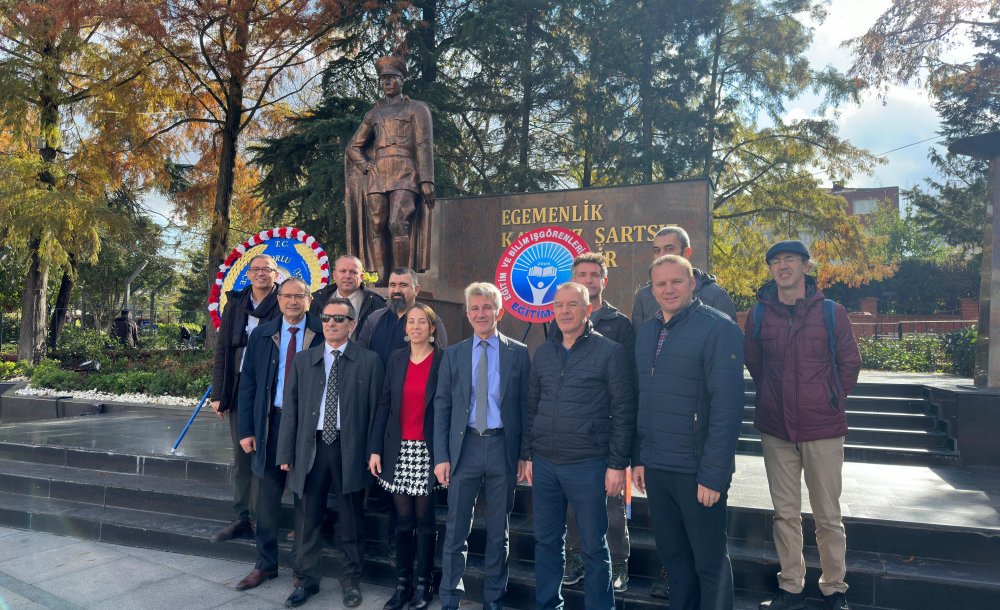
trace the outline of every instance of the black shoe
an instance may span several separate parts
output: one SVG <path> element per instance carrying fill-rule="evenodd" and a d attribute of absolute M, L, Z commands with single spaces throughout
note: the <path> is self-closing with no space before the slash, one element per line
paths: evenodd
<path fill-rule="evenodd" d="M 319 591 L 319 585 L 314 585 L 309 587 L 301 586 L 296 588 L 290 596 L 286 599 L 285 606 L 289 608 L 294 608 L 303 605 L 311 596 L 316 595 Z"/>
<path fill-rule="evenodd" d="M 759 605 L 759 610 L 800 610 L 806 608 L 806 597 L 804 591 L 797 594 L 791 593 L 783 589 L 779 588 L 774 596 L 770 599 L 763 602 Z"/>
<path fill-rule="evenodd" d="M 214 542 L 227 541 L 243 534 L 253 534 L 254 530 L 252 525 L 249 520 L 241 519 L 236 519 L 222 528 L 212 534 L 211 539 Z"/>
<path fill-rule="evenodd" d="M 501 601 L 493 601 L 491 602 L 484 602 L 483 606 L 484 610 L 503 610 L 503 606 Z"/>
<path fill-rule="evenodd" d="M 669 599 L 669 590 L 667 578 L 667 573 L 665 568 L 661 567 L 660 571 L 657 577 L 654 581 L 651 588 L 650 595 L 653 597 L 661 599 Z"/>
<path fill-rule="evenodd" d="M 414 593 L 414 588 L 408 579 L 398 584 L 392 597 L 383 605 L 383 610 L 402 610 L 413 597 Z M 346 596 L 346 588 L 345 593 Z"/>
<path fill-rule="evenodd" d="M 430 578 L 418 578 L 417 586 L 415 590 L 408 610 L 425 610 L 430 607 L 430 603 L 433 599 L 432 584 Z"/>
<path fill-rule="evenodd" d="M 850 610 L 845 594 L 841 592 L 837 592 L 828 596 L 824 596 L 824 603 L 829 610 Z"/>
<path fill-rule="evenodd" d="M 349 608 L 353 608 L 361 605 L 363 598 L 362 594 L 358 585 L 352 583 L 351 585 L 345 586 L 343 590 L 343 605 Z"/>

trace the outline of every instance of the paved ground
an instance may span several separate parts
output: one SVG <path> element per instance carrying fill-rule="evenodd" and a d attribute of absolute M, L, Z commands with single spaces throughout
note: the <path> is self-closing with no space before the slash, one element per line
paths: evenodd
<path fill-rule="evenodd" d="M 94 542 L 36 532 L 0 528 L 0 610 L 49 609 L 66 610 L 83 609 L 158 610 L 217 609 L 250 610 L 283 608 L 284 601 L 292 591 L 290 571 L 285 570 L 276 578 L 251 591 L 239 592 L 232 587 L 253 567 L 246 563 Z M 308 602 L 303 608 L 341 608 L 341 587 L 335 579 L 323 578 L 320 593 Z M 380 610 L 392 593 L 391 589 L 363 583 L 363 610 Z"/>

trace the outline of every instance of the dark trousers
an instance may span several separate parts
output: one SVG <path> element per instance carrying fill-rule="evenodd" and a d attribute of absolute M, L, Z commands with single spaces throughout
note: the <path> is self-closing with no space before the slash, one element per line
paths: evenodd
<path fill-rule="evenodd" d="M 657 549 L 668 574 L 671 610 L 731 610 L 734 602 L 732 569 L 727 547 L 726 525 L 728 489 L 721 491 L 720 500 L 711 507 L 705 507 L 697 501 L 697 484 L 696 475 L 645 468 L 645 478 L 647 494 Z"/>
<path fill-rule="evenodd" d="M 585 567 L 585 605 L 587 609 L 613 610 L 615 606 L 611 578 L 611 561 L 606 535 L 608 527 L 605 486 L 607 462 L 602 459 L 570 464 L 556 464 L 537 458 L 533 461 L 532 505 L 535 537 L 536 609 L 563 609 L 563 598 L 561 594 L 562 578 L 565 565 L 565 542 L 567 505 L 573 505 L 580 534 L 580 547 Z"/>
<path fill-rule="evenodd" d="M 501 601 L 508 582 L 509 518 L 513 505 L 516 475 L 509 469 L 504 435 L 481 437 L 471 433 L 466 433 L 456 470 L 451 473 L 448 491 L 448 510 L 444 543 L 442 549 L 442 580 L 439 588 L 442 606 L 459 606 L 465 591 L 462 578 L 465 572 L 468 550 L 467 540 L 471 531 L 475 503 L 481 487 L 485 487 L 486 517 L 486 533 L 483 602 Z"/>
<path fill-rule="evenodd" d="M 345 561 L 340 578 L 342 582 L 355 584 L 359 583 L 364 553 L 365 536 L 363 512 L 364 490 L 343 494 L 341 444 L 340 438 L 328 446 L 322 439 L 322 431 L 318 431 L 316 443 L 316 453 L 313 465 L 306 478 L 302 497 L 300 502 L 302 514 L 300 531 L 295 534 L 299 541 L 297 556 L 299 572 L 303 579 L 303 587 L 319 586 L 320 580 L 320 563 L 323 543 L 322 532 L 327 503 L 327 497 L 331 490 L 336 494 L 338 506 L 340 535 Z"/>
<path fill-rule="evenodd" d="M 258 556 L 254 567 L 263 571 L 275 571 L 278 567 L 278 537 L 282 507 L 282 498 L 285 488 L 287 473 L 276 464 L 277 441 L 280 429 L 281 411 L 277 408 L 269 417 L 269 426 L 266 434 L 265 447 L 265 462 L 264 477 L 258 477 L 256 540 Z"/>
<path fill-rule="evenodd" d="M 625 497 L 623 493 L 616 496 L 608 497 L 606 503 L 608 522 L 607 538 L 612 562 L 627 562 L 630 555 L 630 541 L 627 523 Z M 567 512 L 567 551 L 579 552 L 580 540 L 573 506 L 570 505 Z"/>
<path fill-rule="evenodd" d="M 240 445 L 240 435 L 238 429 L 238 410 L 234 405 L 228 412 L 228 416 L 233 448 L 233 480 L 234 496 L 233 511 L 235 519 L 244 520 L 250 520 L 257 517 L 251 511 L 256 505 L 254 482 L 251 464 L 252 460 L 252 455 L 245 452 Z"/>

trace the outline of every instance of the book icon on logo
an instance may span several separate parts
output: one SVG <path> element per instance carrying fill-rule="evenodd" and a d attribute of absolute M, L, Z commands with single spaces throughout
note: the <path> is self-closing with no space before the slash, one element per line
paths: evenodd
<path fill-rule="evenodd" d="M 556 281 L 558 271 L 556 267 L 552 265 L 533 265 L 527 269 L 527 275 L 532 294 L 534 304 L 543 304 L 545 295 L 551 286 Z"/>

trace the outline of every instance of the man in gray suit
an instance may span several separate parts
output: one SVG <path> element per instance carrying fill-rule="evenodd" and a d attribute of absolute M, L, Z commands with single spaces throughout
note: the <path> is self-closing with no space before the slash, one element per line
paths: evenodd
<path fill-rule="evenodd" d="M 499 333 L 496 325 L 503 314 L 500 290 L 490 283 L 472 283 L 465 290 L 467 317 L 475 333 L 473 337 L 447 349 L 440 368 L 435 399 L 434 471 L 440 483 L 448 487 L 448 510 L 442 556 L 442 577 L 440 587 L 442 610 L 457 609 L 464 594 L 463 581 L 475 502 L 481 486 L 485 486 L 486 516 L 486 539 L 483 601 L 486 610 L 500 610 L 508 576 L 508 529 L 516 482 L 523 478 L 525 464 L 522 459 L 522 403 L 527 399 L 530 363 L 526 346 Z"/>
<path fill-rule="evenodd" d="M 360 577 L 364 552 L 363 491 L 370 481 L 366 468 L 368 453 L 366 447 L 370 417 L 377 407 L 383 380 L 383 368 L 376 354 L 348 339 L 355 326 L 356 311 L 349 300 L 333 298 L 325 306 L 321 315 L 325 344 L 297 353 L 284 391 L 283 418 L 279 434 L 276 462 L 287 472 L 289 486 L 300 499 L 298 565 L 302 581 L 285 602 L 288 607 L 300 606 L 319 591 L 322 544 L 321 533 L 328 492 L 332 489 L 337 495 L 340 533 L 345 562 L 341 576 L 344 606 L 351 608 L 361 605 Z"/>

